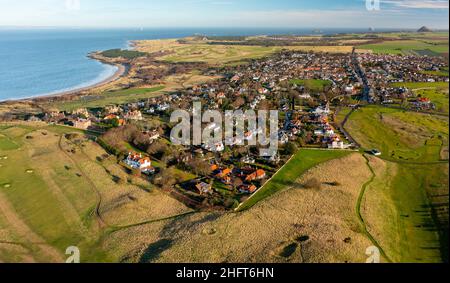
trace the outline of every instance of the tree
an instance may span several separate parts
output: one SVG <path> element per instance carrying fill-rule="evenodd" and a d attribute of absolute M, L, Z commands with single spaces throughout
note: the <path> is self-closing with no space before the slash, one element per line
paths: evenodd
<path fill-rule="evenodd" d="M 238 178 L 234 178 L 234 179 L 232 184 L 235 191 L 237 191 L 239 187 L 243 185 L 244 184 L 242 180 L 243 179 Z"/>
<path fill-rule="evenodd" d="M 288 142 L 285 147 L 285 151 L 286 155 L 291 155 L 296 153 L 298 149 L 297 145 L 296 144 L 292 142 Z"/>
<path fill-rule="evenodd" d="M 241 107 L 245 104 L 245 100 L 241 97 L 238 97 L 232 104 L 235 109 L 239 109 Z"/>
<path fill-rule="evenodd" d="M 151 155 L 161 155 L 167 151 L 168 149 L 168 145 L 163 142 L 159 140 L 156 141 L 150 145 L 148 147 L 146 152 Z"/>
<path fill-rule="evenodd" d="M 187 165 L 188 165 L 192 172 L 196 174 L 197 175 L 207 176 L 211 174 L 212 173 L 210 164 L 207 162 L 201 159 L 197 158 L 194 158 L 190 161 L 189 161 Z"/>
<path fill-rule="evenodd" d="M 312 178 L 308 180 L 303 184 L 304 188 L 309 189 L 321 189 L 321 185 L 322 185 L 320 181 L 319 180 L 315 178 Z"/>
<path fill-rule="evenodd" d="M 172 168 L 163 169 L 155 176 L 154 181 L 155 184 L 162 187 L 164 189 L 169 189 L 179 182 L 181 179 L 179 175 L 176 171 L 175 168 L 171 167 Z"/>
<path fill-rule="evenodd" d="M 120 125 L 119 119 L 117 118 L 115 118 L 111 120 L 111 125 L 115 128 L 119 127 Z"/>

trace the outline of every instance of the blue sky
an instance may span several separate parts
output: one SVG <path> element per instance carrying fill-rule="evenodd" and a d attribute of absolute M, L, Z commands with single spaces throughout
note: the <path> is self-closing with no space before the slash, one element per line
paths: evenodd
<path fill-rule="evenodd" d="M 0 0 L 0 26 L 40 26 L 73 27 L 300 27 L 338 27 L 361 28 L 371 27 L 386 28 L 417 28 L 424 25 L 434 28 L 443 28 L 448 29 L 448 0 L 371 0 L 381 2 L 379 10 L 369 11 L 366 7 L 366 0 L 166 0 L 162 1 L 150 0 Z"/>

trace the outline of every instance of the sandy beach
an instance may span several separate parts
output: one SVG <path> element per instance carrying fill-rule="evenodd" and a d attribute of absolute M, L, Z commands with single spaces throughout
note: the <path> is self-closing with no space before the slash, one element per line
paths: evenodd
<path fill-rule="evenodd" d="M 128 73 L 129 67 L 121 64 L 113 64 L 102 62 L 102 63 L 117 67 L 117 71 L 111 76 L 101 81 L 94 84 L 77 88 L 71 90 L 63 91 L 51 94 L 45 95 L 40 95 L 26 98 L 2 100 L 0 103 L 6 102 L 23 101 L 28 101 L 36 99 L 49 98 L 75 94 L 86 91 L 92 90 L 99 87 L 106 85 L 115 81 L 126 75 Z"/>

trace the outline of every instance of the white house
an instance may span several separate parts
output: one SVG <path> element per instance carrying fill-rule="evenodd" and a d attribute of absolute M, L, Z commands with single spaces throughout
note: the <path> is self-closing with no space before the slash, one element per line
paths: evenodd
<path fill-rule="evenodd" d="M 343 141 L 333 141 L 332 143 L 328 144 L 328 148 L 331 149 L 345 149 L 345 145 L 344 145 Z"/>
<path fill-rule="evenodd" d="M 206 150 L 212 152 L 220 152 L 224 151 L 225 147 L 222 141 L 218 143 L 214 144 L 204 144 L 203 147 Z"/>
<path fill-rule="evenodd" d="M 145 157 L 141 154 L 134 153 L 130 152 L 128 156 L 125 160 L 124 162 L 132 168 L 135 169 L 139 169 L 143 172 L 150 171 L 152 170 L 152 165 L 151 161 L 149 157 Z"/>

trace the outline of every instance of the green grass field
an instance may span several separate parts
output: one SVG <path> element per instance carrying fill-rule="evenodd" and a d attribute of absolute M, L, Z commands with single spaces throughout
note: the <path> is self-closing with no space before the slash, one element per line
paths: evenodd
<path fill-rule="evenodd" d="M 380 54 L 389 54 L 412 55 L 423 55 L 438 56 L 444 53 L 448 53 L 449 48 L 448 45 L 448 41 L 444 41 L 434 42 L 422 40 L 396 40 L 392 41 L 387 41 L 380 43 L 371 44 L 363 45 L 358 46 L 358 49 L 371 50 L 375 53 Z"/>
<path fill-rule="evenodd" d="M 113 157 L 103 162 L 98 157 L 105 155 L 105 151 L 98 145 L 86 138 L 80 130 L 59 126 L 48 126 L 44 124 L 32 124 L 35 126 L 24 126 L 16 124 L 9 126 L 0 126 L 0 135 L 11 141 L 16 145 L 0 148 L 0 262 L 22 262 L 26 261 L 49 262 L 64 262 L 66 247 L 75 246 L 80 248 L 82 262 L 119 262 L 102 244 L 102 240 L 111 236 L 111 231 L 139 223 L 161 219 L 184 213 L 190 210 L 182 204 L 163 193 L 152 189 L 151 185 L 146 180 L 129 176 Z M 77 138 L 72 141 L 63 137 L 67 133 L 78 133 Z M 15 246 L 5 245 L 4 242 L 15 242 Z M 26 249 L 19 253 L 15 251 L 20 248 Z M 119 245 L 127 245 L 126 241 Z"/>
<path fill-rule="evenodd" d="M 333 151 L 323 150 L 301 149 L 286 165 L 273 176 L 271 180 L 267 183 L 239 207 L 238 211 L 243 211 L 250 208 L 260 201 L 282 190 L 293 186 L 295 182 L 303 173 L 317 165 L 330 160 L 343 157 L 350 153 L 349 151 Z"/>
<path fill-rule="evenodd" d="M 383 159 L 405 162 L 439 162 L 441 148 L 448 145 L 448 119 L 429 115 L 411 112 L 407 112 L 397 109 L 386 108 L 375 106 L 369 106 L 354 112 L 345 127 L 353 136 L 366 150 L 375 148 L 381 151 Z"/>
<path fill-rule="evenodd" d="M 89 232 L 91 228 L 81 221 L 85 215 L 89 215 L 95 205 L 95 195 L 84 179 L 77 176 L 75 171 L 66 170 L 65 166 L 72 166 L 68 160 L 57 149 L 56 144 L 43 142 L 44 139 L 54 140 L 58 139 L 50 132 L 45 136 L 35 129 L 18 126 L 4 128 L 0 133 L 6 136 L 20 145 L 14 148 L 0 149 L 0 156 L 7 156 L 7 160 L 0 160 L 0 187 L 1 193 L 14 208 L 18 216 L 30 229 L 44 240 L 46 245 L 56 248 L 62 256 L 67 247 L 75 245 L 90 253 L 83 256 L 86 261 L 107 260 L 95 245 L 97 239 L 95 233 Z M 30 246 L 31 256 L 44 262 L 57 260 L 55 258 L 45 257 L 42 251 L 35 247 L 33 242 L 22 236 L 16 240 Z M 24 141 L 25 135 L 34 137 L 29 142 L 33 143 L 32 156 L 29 155 L 28 142 Z M 71 132 L 67 127 L 64 133 Z M 53 128 L 45 127 L 46 131 Z M 8 188 L 3 187 L 8 183 Z M 61 128 L 56 132 L 62 132 Z"/>
<path fill-rule="evenodd" d="M 449 75 L 448 68 L 447 70 L 435 71 L 421 71 L 420 73 L 428 75 L 444 77 L 449 77 Z"/>
<path fill-rule="evenodd" d="M 303 86 L 310 90 L 314 92 L 322 92 L 326 86 L 331 86 L 331 81 L 325 80 L 312 79 L 308 80 L 295 79 L 290 81 L 291 84 L 295 84 L 299 86 Z"/>
<path fill-rule="evenodd" d="M 13 141 L 8 137 L 0 134 L 0 150 L 8 150 L 17 149 L 19 146 Z"/>
<path fill-rule="evenodd" d="M 102 55 L 109 58 L 115 58 L 122 57 L 128 59 L 133 59 L 145 56 L 148 54 L 146 53 L 136 51 L 128 50 L 114 49 L 110 49 L 112 50 L 108 50 L 101 52 Z"/>
<path fill-rule="evenodd" d="M 103 107 L 109 105 L 113 105 L 134 102 L 150 97 L 161 94 L 161 93 L 165 88 L 165 86 L 156 86 L 158 87 L 146 88 L 136 88 L 124 90 L 105 92 L 99 95 L 95 96 L 81 97 L 80 99 L 68 102 L 61 102 L 53 103 L 51 106 L 55 107 L 61 110 L 70 111 L 81 108 L 88 108 Z"/>
<path fill-rule="evenodd" d="M 393 83 L 392 86 L 395 87 L 405 87 L 412 90 L 427 88 L 430 89 L 437 89 L 444 90 L 449 88 L 449 84 L 445 82 L 403 82 L 401 83 Z"/>
<path fill-rule="evenodd" d="M 162 58 L 164 60 L 168 62 L 205 62 L 211 64 L 223 64 L 237 62 L 244 60 L 261 58 L 269 55 L 281 49 L 280 47 L 243 46 L 212 45 L 204 44 L 193 44 L 189 45 L 183 46 L 174 49 L 175 54 L 169 55 Z"/>
<path fill-rule="evenodd" d="M 448 118 L 376 106 L 368 106 L 353 112 L 345 127 L 356 140 L 366 149 L 376 148 L 382 151 L 382 158 L 386 167 L 382 168 L 381 161 L 371 163 L 376 175 L 372 183 L 368 185 L 364 198 L 361 212 L 370 232 L 378 241 L 389 258 L 395 262 L 440 262 L 444 260 L 445 250 L 449 247 L 444 243 L 449 240 L 447 235 L 438 229 L 434 208 L 448 205 L 448 160 L 443 160 L 441 150 L 448 146 Z"/>
<path fill-rule="evenodd" d="M 445 164 L 427 165 L 396 164 L 388 161 L 385 168 L 376 170 L 377 175 L 374 180 L 367 188 L 363 201 L 362 212 L 371 233 L 375 235 L 388 257 L 394 262 L 412 263 L 439 262 L 443 260 L 441 256 L 445 246 L 440 245 L 438 233 L 435 228 L 429 195 L 438 193 L 435 188 L 440 187 L 448 187 L 444 179 L 448 176 Z"/>

